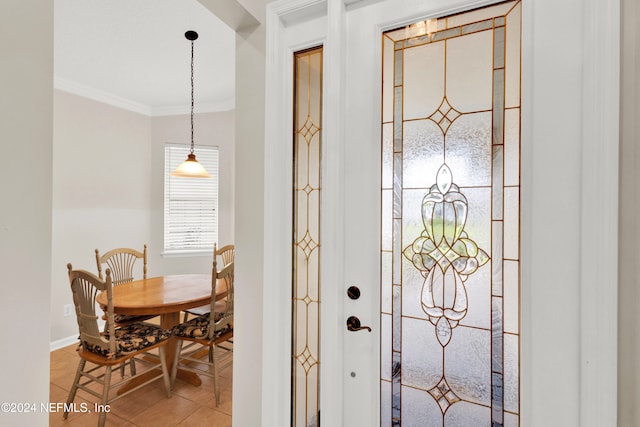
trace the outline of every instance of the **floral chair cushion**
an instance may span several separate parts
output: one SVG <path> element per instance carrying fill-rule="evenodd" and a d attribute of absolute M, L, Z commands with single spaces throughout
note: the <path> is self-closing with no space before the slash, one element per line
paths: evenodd
<path fill-rule="evenodd" d="M 172 328 L 171 333 L 177 337 L 200 338 L 207 338 L 208 330 L 210 322 L 209 315 L 203 315 L 177 325 Z M 232 326 L 228 324 L 215 332 L 214 339 L 232 331 Z M 222 317 L 222 313 L 216 313 L 216 321 Z"/>
<path fill-rule="evenodd" d="M 166 340 L 170 337 L 170 332 L 157 326 L 140 322 L 136 323 L 131 323 L 115 329 L 116 349 L 115 357 L 137 351 L 153 345 L 159 342 Z M 106 357 L 110 356 L 108 348 L 101 348 L 85 341 L 83 345 L 86 350 L 99 354 Z M 108 333 L 104 333 L 104 338 L 109 339 Z"/>
<path fill-rule="evenodd" d="M 129 323 L 144 320 L 154 316 L 142 316 L 132 315 L 118 314 L 114 314 L 114 321 L 116 324 Z"/>

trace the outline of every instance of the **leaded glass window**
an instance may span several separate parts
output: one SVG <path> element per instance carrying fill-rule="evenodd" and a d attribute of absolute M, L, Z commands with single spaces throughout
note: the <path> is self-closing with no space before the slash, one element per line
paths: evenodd
<path fill-rule="evenodd" d="M 383 34 L 383 47 L 381 289 L 381 426 L 519 426 L 520 405 L 520 215 L 521 1 L 509 1 L 480 9 L 412 24 Z"/>

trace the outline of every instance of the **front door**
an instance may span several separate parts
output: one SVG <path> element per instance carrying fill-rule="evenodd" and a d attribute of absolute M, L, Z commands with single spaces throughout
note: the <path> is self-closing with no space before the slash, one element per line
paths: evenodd
<path fill-rule="evenodd" d="M 282 34 L 292 66 L 294 150 L 293 155 L 291 418 L 292 426 L 342 425 L 387 426 L 519 425 L 519 301 L 520 15 L 520 1 L 511 1 L 465 13 L 440 15 L 401 25 L 415 10 L 410 6 L 395 7 L 390 17 L 388 7 L 368 7 L 328 11 L 344 23 L 338 34 L 326 35 L 325 17 L 320 16 L 286 26 Z M 323 61 L 325 49 L 341 49 L 345 62 Z M 340 46 L 331 44 L 341 39 L 349 42 Z"/>
<path fill-rule="evenodd" d="M 366 45 L 374 42 L 372 29 L 380 22 L 363 25 L 372 14 L 364 10 L 347 12 L 347 34 L 345 90 L 348 102 L 344 122 L 344 231 L 345 288 L 355 285 L 361 289 L 359 300 L 344 297 L 344 318 L 354 315 L 373 330 L 344 331 L 344 425 L 419 426 L 519 426 L 519 317 L 520 78 L 521 2 L 511 1 L 467 12 L 440 15 L 399 26 L 379 27 L 381 51 Z"/>

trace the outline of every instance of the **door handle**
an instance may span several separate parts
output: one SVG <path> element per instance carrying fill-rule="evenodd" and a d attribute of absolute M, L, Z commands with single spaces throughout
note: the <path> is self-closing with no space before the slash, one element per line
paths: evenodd
<path fill-rule="evenodd" d="M 370 327 L 368 326 L 362 326 L 360 321 L 358 317 L 354 316 L 350 316 L 346 322 L 348 331 L 357 331 L 366 329 L 370 332 L 372 331 Z"/>

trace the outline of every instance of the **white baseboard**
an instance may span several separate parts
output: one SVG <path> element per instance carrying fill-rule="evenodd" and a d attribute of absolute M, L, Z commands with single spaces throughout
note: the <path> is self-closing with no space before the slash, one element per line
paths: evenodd
<path fill-rule="evenodd" d="M 78 342 L 78 335 L 77 334 L 58 340 L 54 341 L 50 343 L 50 351 L 58 350 L 59 349 L 73 344 Z"/>

